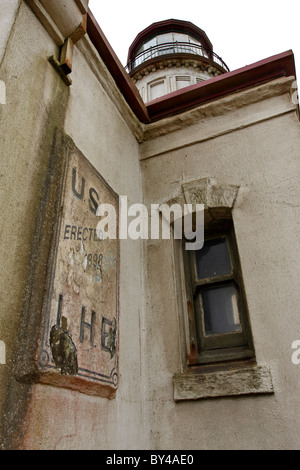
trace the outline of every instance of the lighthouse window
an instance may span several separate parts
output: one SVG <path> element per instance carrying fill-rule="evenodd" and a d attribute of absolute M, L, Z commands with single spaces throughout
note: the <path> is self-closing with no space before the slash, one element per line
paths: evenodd
<path fill-rule="evenodd" d="M 173 38 L 173 33 L 166 33 L 168 34 L 164 34 L 157 36 L 157 44 L 162 47 L 159 47 L 158 50 L 159 55 L 170 54 L 174 53 Z"/>
<path fill-rule="evenodd" d="M 140 65 L 144 62 L 152 59 L 156 57 L 171 54 L 180 54 L 182 53 L 202 55 L 208 58 L 208 53 L 199 40 L 187 34 L 179 32 L 166 32 L 146 40 L 137 50 L 133 64 L 134 68 Z"/>
<path fill-rule="evenodd" d="M 188 35 L 180 33 L 174 33 L 174 41 L 176 44 L 176 52 L 181 53 L 188 53 L 190 52 L 189 37 Z"/>
<path fill-rule="evenodd" d="M 179 33 L 175 32 L 177 33 L 173 33 L 174 37 L 174 41 L 181 42 L 189 42 L 189 36 L 187 34 Z"/>
<path fill-rule="evenodd" d="M 149 84 L 149 95 L 150 100 L 153 100 L 158 98 L 166 94 L 166 90 L 165 79 L 159 79 Z"/>
<path fill-rule="evenodd" d="M 188 51 L 192 50 L 190 44 L 194 44 L 201 47 L 201 43 L 196 39 L 188 35 L 183 33 L 174 32 L 170 32 L 158 35 L 145 42 L 137 51 L 136 55 L 144 51 L 150 50 L 153 47 L 165 44 L 172 43 L 182 43 L 177 46 L 181 48 L 181 52 L 184 52 L 183 48 L 187 48 Z M 175 44 L 172 48 L 172 51 L 174 51 Z"/>
<path fill-rule="evenodd" d="M 184 253 L 188 276 L 187 291 L 194 317 L 191 343 L 195 346 L 196 352 L 190 365 L 251 357 L 253 353 L 245 296 L 238 257 L 236 242 L 232 225 L 228 224 L 226 230 L 222 225 L 222 231 L 207 232 L 203 248 L 199 250 Z"/>
<path fill-rule="evenodd" d="M 171 42 L 173 42 L 173 34 L 171 33 L 165 33 L 167 34 L 162 34 L 157 36 L 157 44 L 163 44 Z"/>
<path fill-rule="evenodd" d="M 188 76 L 184 76 L 180 77 L 176 77 L 176 86 L 178 90 L 188 86 L 191 84 L 191 78 Z"/>
<path fill-rule="evenodd" d="M 152 39 L 148 41 L 148 42 L 144 44 L 144 50 L 149 52 L 145 55 L 143 60 L 146 60 L 154 56 L 153 55 L 152 47 L 156 46 L 156 38 L 152 38 Z"/>

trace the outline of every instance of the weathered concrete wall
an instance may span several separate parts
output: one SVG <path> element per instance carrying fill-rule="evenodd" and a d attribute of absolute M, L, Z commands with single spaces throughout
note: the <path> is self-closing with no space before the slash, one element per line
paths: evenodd
<path fill-rule="evenodd" d="M 56 388 L 38 385 L 34 388 L 32 410 L 28 425 L 26 440 L 26 448 L 32 448 L 39 446 L 58 449 L 85 449 L 138 448 L 142 447 L 141 385 L 139 328 L 142 299 L 140 294 L 142 287 L 140 274 L 141 268 L 141 249 L 139 243 L 125 240 L 121 243 L 120 302 L 120 384 L 116 399 L 111 401 L 101 398 L 90 397 Z M 97 78 L 87 66 L 83 53 L 76 49 L 74 60 L 73 84 L 71 88 L 65 125 L 65 132 L 73 138 L 75 143 L 116 192 L 120 195 L 127 194 L 129 201 L 141 200 L 140 170 L 138 160 L 138 145 L 127 125 L 102 88 Z M 46 407 L 46 403 L 56 403 L 56 432 L 53 434 L 53 405 Z M 36 428 L 38 428 L 41 441 L 37 438 Z M 87 43 L 82 49 L 86 52 Z"/>
<path fill-rule="evenodd" d="M 30 303 L 30 274 L 35 263 L 40 282 L 35 279 L 35 288 L 43 290 L 50 239 L 37 242 L 36 223 L 40 213 L 42 198 L 55 128 L 59 127 L 72 138 L 75 144 L 118 194 L 126 194 L 131 202 L 141 200 L 141 184 L 138 144 L 122 114 L 130 114 L 116 87 L 89 41 L 80 49 L 75 49 L 71 88 L 66 86 L 48 60 L 51 55 L 58 55 L 58 48 L 27 5 L 22 2 L 7 46 L 0 77 L 7 85 L 7 104 L 1 107 L 1 149 L 3 198 L 1 202 L 1 254 L 3 275 L 1 279 L 1 338 L 7 347 L 7 365 L 1 367 L 1 388 L 0 403 L 2 422 L 1 441 L 3 448 L 50 449 L 77 449 L 142 448 L 142 440 L 140 340 L 139 333 L 141 306 L 141 243 L 125 241 L 121 245 L 122 262 L 120 269 L 120 384 L 116 399 L 96 398 L 72 391 L 39 384 L 21 384 L 17 381 L 18 335 L 22 338 L 21 316 L 25 304 Z M 33 246 L 44 247 L 45 255 L 37 259 L 31 252 Z M 97 62 L 97 70 L 93 71 L 86 63 L 92 58 Z M 130 116 L 131 127 L 136 124 Z M 103 88 L 104 83 L 110 95 Z"/>
<path fill-rule="evenodd" d="M 299 335 L 297 328 L 297 280 L 299 273 L 299 245 L 297 230 L 299 196 L 298 187 L 300 135 L 299 121 L 288 90 L 292 80 L 281 79 L 255 90 L 256 98 L 248 91 L 206 105 L 196 111 L 150 125 L 147 131 L 150 139 L 141 145 L 141 159 L 145 189 L 145 202 L 149 204 L 170 201 L 182 194 L 182 184 L 205 178 L 211 178 L 221 185 L 239 185 L 240 189 L 233 211 L 233 218 L 250 313 L 257 363 L 270 366 L 275 393 L 263 396 L 232 397 L 174 403 L 172 376 L 183 371 L 186 358 L 182 352 L 182 336 L 179 331 L 180 317 L 180 293 L 176 280 L 178 267 L 175 263 L 172 241 L 147 241 L 145 249 L 148 282 L 145 298 L 146 312 L 144 318 L 145 401 L 148 447 L 158 449 L 266 449 L 270 448 L 287 449 L 299 447 L 299 368 L 291 362 L 291 344 Z M 214 380 L 207 385 L 214 389 Z"/>
<path fill-rule="evenodd" d="M 0 65 L 3 58 L 5 51 L 7 43 L 15 18 L 20 2 L 20 0 L 3 0 L 1 3 L 1 20 L 0 43 Z"/>
<path fill-rule="evenodd" d="M 68 91 L 64 89 L 47 60 L 47 56 L 58 51 L 28 7 L 22 3 L 18 12 L 6 49 L 1 68 L 1 79 L 6 83 L 6 104 L 0 107 L 1 119 L 1 140 L 2 182 L 1 219 L 2 223 L 1 238 L 1 255 L 3 274 L 1 278 L 1 339 L 6 343 L 7 365 L 1 367 L 1 415 L 7 428 L 13 420 L 12 417 L 24 407 L 28 390 L 26 386 L 18 386 L 15 382 L 15 370 L 14 355 L 18 342 L 18 328 L 26 294 L 31 250 L 47 166 L 53 129 L 57 125 L 63 124 Z M 14 394 L 8 392 L 12 386 L 16 390 Z M 11 409 L 8 408 L 11 399 Z"/>
<path fill-rule="evenodd" d="M 25 2 L 21 3 L 5 48 L 0 73 L 7 89 L 6 105 L 0 105 L 1 147 L 1 237 L 0 252 L 2 269 L 1 292 L 0 340 L 5 342 L 7 364 L 0 367 L 1 448 L 48 449 L 211 449 L 260 448 L 295 449 L 299 447 L 299 367 L 291 363 L 292 341 L 299 339 L 297 308 L 297 276 L 299 268 L 299 249 L 297 236 L 298 162 L 300 143 L 299 121 L 290 96 L 291 79 L 282 78 L 255 88 L 240 92 L 177 116 L 146 126 L 140 124 L 132 113 L 88 38 L 81 39 L 74 49 L 72 86 L 68 88 L 47 60 L 52 55 L 58 55 L 58 47 Z M 53 386 L 18 382 L 18 361 L 27 340 L 22 320 L 34 298 L 37 322 L 25 331 L 35 331 L 39 326 L 44 291 L 47 287 L 48 256 L 51 249 L 51 216 L 48 221 L 49 232 L 38 233 L 47 182 L 47 172 L 53 156 L 52 142 L 57 126 L 67 135 L 118 195 L 128 196 L 128 203 L 162 203 L 181 196 L 183 184 L 206 178 L 239 188 L 232 212 L 245 285 L 258 367 L 270 367 L 275 394 L 174 402 L 173 376 L 184 372 L 185 352 L 182 335 L 181 301 L 178 283 L 178 267 L 172 240 L 151 240 L 144 242 L 129 240 L 121 240 L 119 353 L 120 365 L 120 385 L 115 399 L 111 400 Z M 252 389 L 263 390 L 257 384 Z"/>

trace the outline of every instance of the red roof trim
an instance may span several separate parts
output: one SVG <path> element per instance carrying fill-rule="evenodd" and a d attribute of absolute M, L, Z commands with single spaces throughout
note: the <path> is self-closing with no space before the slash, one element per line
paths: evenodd
<path fill-rule="evenodd" d="M 126 72 L 95 19 L 90 10 L 88 12 L 88 20 L 87 31 L 91 40 L 102 58 L 120 90 L 132 110 L 141 122 L 148 123 L 179 113 L 213 100 L 276 78 L 283 76 L 292 76 L 296 77 L 294 58 L 293 52 L 290 50 L 255 63 L 251 65 L 229 72 L 196 85 L 191 86 L 165 96 L 151 102 L 146 105 L 143 102 L 137 89 L 132 80 Z"/>
<path fill-rule="evenodd" d="M 228 73 L 219 76 L 166 95 L 146 104 L 151 121 L 156 120 L 182 112 L 204 103 L 227 95 L 252 86 L 283 76 L 296 76 L 294 57 L 293 52 L 290 50 Z"/>

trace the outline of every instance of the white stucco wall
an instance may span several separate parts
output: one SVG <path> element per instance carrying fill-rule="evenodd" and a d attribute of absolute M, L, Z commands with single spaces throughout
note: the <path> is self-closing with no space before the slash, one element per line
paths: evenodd
<path fill-rule="evenodd" d="M 47 164 L 40 146 L 42 139 L 46 147 L 49 139 L 44 133 L 47 121 L 47 115 L 55 101 L 54 94 L 60 95 L 60 90 L 56 76 L 47 60 L 47 56 L 56 53 L 56 49 L 40 24 L 26 5 L 22 3 L 10 34 L 1 66 L 0 77 L 6 85 L 6 105 L 0 105 L 1 145 L 1 212 L 0 217 L 2 222 L 0 254 L 3 274 L 0 281 L 1 298 L 0 335 L 6 346 L 6 365 L 0 367 L 0 392 L 1 424 L 7 405 L 7 388 L 16 368 L 13 359 L 18 340 L 18 329 L 27 285 L 30 253 L 44 177 Z M 14 399 L 17 408 L 18 397 Z M 5 2 L 13 5 L 17 2 Z"/>
<path fill-rule="evenodd" d="M 28 449 L 269 449 L 299 449 L 299 367 L 291 362 L 292 342 L 300 338 L 297 307 L 298 303 L 299 250 L 297 232 L 299 195 L 298 190 L 298 161 L 300 146 L 299 120 L 290 96 L 291 79 L 282 78 L 258 87 L 234 94 L 182 114 L 145 126 L 138 122 L 121 95 L 102 61 L 88 39 L 80 40 L 74 51 L 72 85 L 68 90 L 48 60 L 49 56 L 58 54 L 58 48 L 27 5 L 23 1 L 1 65 L 0 77 L 7 85 L 7 103 L 0 107 L 2 178 L 1 218 L 3 222 L 0 249 L 2 263 L 0 340 L 5 342 L 7 364 L 0 367 L 0 410 L 5 432 L 12 442 L 16 431 L 14 418 L 17 413 L 23 430 L 16 445 Z M 174 403 L 172 376 L 183 370 L 185 360 L 182 344 L 180 296 L 178 290 L 173 242 L 168 240 L 152 240 L 146 241 L 122 240 L 120 271 L 120 385 L 115 399 L 111 400 L 41 384 L 19 384 L 15 378 L 14 353 L 22 337 L 20 326 L 23 303 L 26 295 L 31 249 L 54 130 L 58 124 L 117 193 L 128 197 L 128 203 L 162 203 L 181 194 L 183 184 L 208 177 L 222 184 L 239 186 L 240 190 L 232 212 L 250 314 L 257 364 L 270 366 L 275 393 L 264 396 L 231 397 Z"/>
<path fill-rule="evenodd" d="M 7 104 L 1 108 L 1 159 L 3 163 L 2 180 L 5 189 L 1 203 L 1 219 L 4 223 L 1 235 L 1 250 L 2 268 L 6 275 L 1 282 L 1 310 L 0 337 L 6 344 L 7 366 L 1 366 L 0 408 L 5 429 L 0 440 L 8 433 L 12 441 L 18 432 L 8 432 L 8 426 L 13 427 L 7 389 L 13 380 L 16 407 L 13 413 L 22 415 L 22 442 L 12 444 L 29 449 L 78 449 L 141 448 L 143 444 L 140 326 L 140 319 L 142 303 L 141 252 L 140 242 L 125 241 L 121 243 L 120 294 L 120 384 L 116 399 L 96 398 L 79 393 L 44 385 L 32 385 L 23 395 L 24 386 L 16 384 L 14 377 L 14 354 L 18 341 L 19 328 L 35 224 L 50 152 L 49 144 L 53 137 L 53 131 L 56 125 L 61 126 L 117 194 L 127 194 L 129 203 L 141 201 L 141 180 L 138 144 L 121 112 L 130 115 L 128 107 L 121 99 L 113 81 L 98 56 L 99 65 L 96 75 L 89 67 L 82 51 L 75 49 L 72 74 L 73 86 L 68 89 L 48 60 L 49 56 L 58 54 L 58 48 L 28 6 L 23 2 L 6 51 L 6 57 L 1 69 L 1 75 L 7 84 Z M 85 52 L 89 57 L 97 54 L 89 42 L 83 48 L 94 52 Z M 114 96 L 119 96 L 121 105 L 117 104 Z M 109 97 L 100 82 L 105 84 Z"/>
<path fill-rule="evenodd" d="M 178 268 L 174 261 L 172 241 L 148 241 L 145 248 L 148 284 L 145 298 L 146 308 L 144 328 L 145 345 L 144 358 L 147 375 L 145 401 L 148 426 L 148 444 L 150 448 L 173 449 L 266 449 L 271 448 L 296 449 L 299 445 L 299 408 L 297 404 L 299 393 L 299 366 L 292 364 L 292 342 L 299 337 L 297 305 L 298 301 L 297 286 L 299 271 L 299 244 L 297 233 L 299 194 L 297 187 L 300 141 L 299 122 L 289 92 L 237 109 L 230 98 L 204 106 L 203 111 L 205 118 L 195 118 L 195 124 L 158 137 L 164 124 L 153 125 L 154 137 L 142 144 L 141 157 L 145 189 L 145 200 L 147 204 L 169 201 L 182 193 L 182 184 L 205 178 L 211 178 L 221 185 L 237 185 L 241 188 L 233 212 L 233 218 L 250 314 L 257 363 L 271 366 L 275 395 L 219 398 L 213 400 L 173 403 L 172 375 L 182 371 L 186 360 L 181 354 L 182 332 L 179 331 L 180 299 L 175 273 Z M 172 118 L 165 120 L 165 126 L 172 128 Z"/>
<path fill-rule="evenodd" d="M 18 7 L 20 3 L 20 0 L 3 0 L 1 3 L 1 7 L 0 30 L 0 64 L 1 64 L 5 51 L 8 39 L 14 22 Z"/>
<path fill-rule="evenodd" d="M 136 85 L 143 99 L 146 103 L 158 97 L 178 90 L 181 86 L 176 81 L 184 78 L 189 77 L 190 80 L 185 82 L 185 86 L 195 85 L 197 80 L 206 80 L 212 77 L 207 71 L 202 71 L 191 66 L 185 67 L 174 67 L 165 67 L 151 72 L 136 81 Z M 159 96 L 155 96 L 151 90 L 152 90 L 153 85 L 163 82 L 163 85 L 160 91 Z"/>

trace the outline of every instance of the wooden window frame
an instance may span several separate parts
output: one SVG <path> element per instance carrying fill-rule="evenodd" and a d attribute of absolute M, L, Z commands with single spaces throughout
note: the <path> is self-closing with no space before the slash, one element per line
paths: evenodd
<path fill-rule="evenodd" d="M 226 238 L 229 255 L 232 269 L 230 274 L 203 279 L 198 281 L 196 273 L 195 251 L 185 251 L 185 239 L 183 242 L 183 255 L 187 301 L 189 306 L 188 311 L 189 334 L 190 352 L 188 358 L 188 366 L 194 366 L 205 364 L 236 360 L 249 359 L 254 357 L 254 351 L 248 310 L 237 245 L 232 220 L 218 221 L 217 227 L 209 228 L 205 231 L 205 240 L 209 240 L 215 238 Z M 222 286 L 233 282 L 238 293 L 238 309 L 242 331 L 210 335 L 205 335 L 204 324 L 204 313 L 200 302 L 195 301 L 195 296 L 200 293 L 203 288 L 211 287 Z"/>

